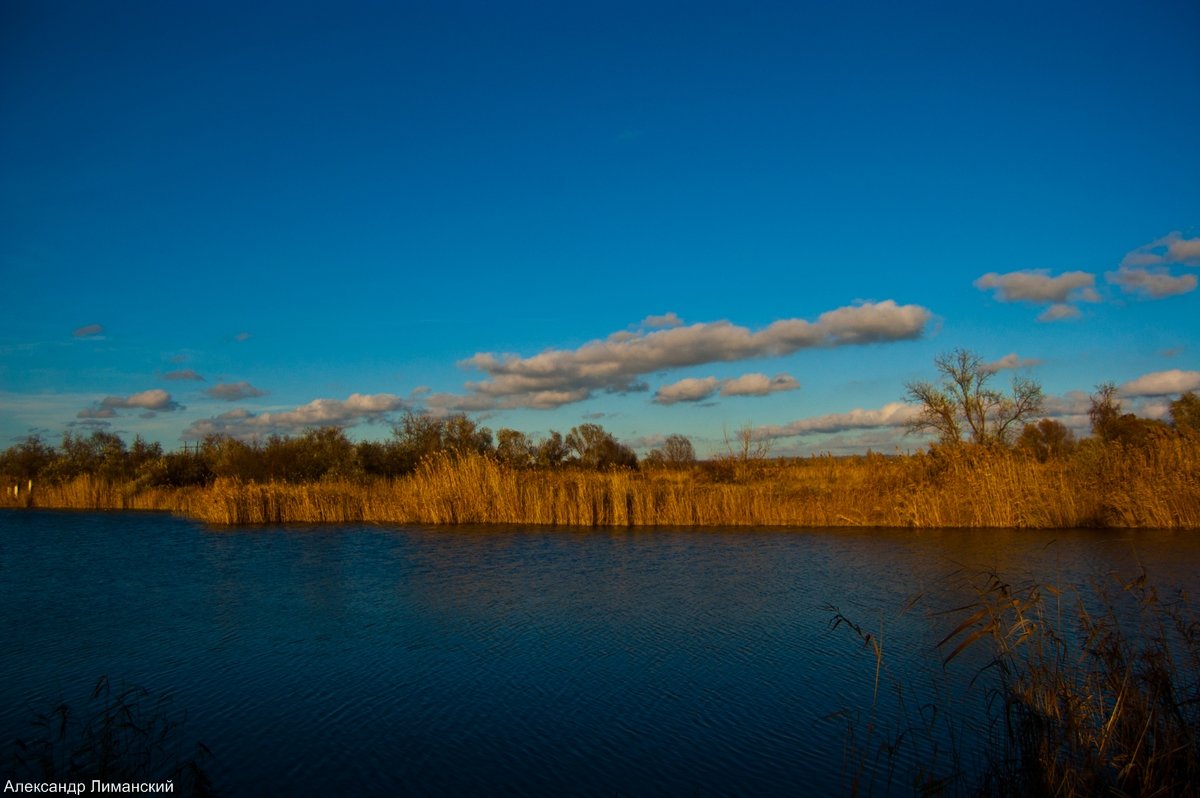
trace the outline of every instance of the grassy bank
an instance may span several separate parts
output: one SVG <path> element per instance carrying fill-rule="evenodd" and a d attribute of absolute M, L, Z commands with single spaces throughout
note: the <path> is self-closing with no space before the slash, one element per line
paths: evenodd
<path fill-rule="evenodd" d="M 486 455 L 430 456 L 411 475 L 394 479 L 324 480 L 310 483 L 259 483 L 220 479 L 209 485 L 183 488 L 146 487 L 85 476 L 60 484 L 35 484 L 32 493 L 4 494 L 0 506 L 94 509 L 168 510 L 215 524 L 300 522 L 475 523 L 601 526 L 877 526 L 900 527 L 1200 527 L 1200 451 L 1190 437 L 1166 437 L 1141 447 L 1096 446 L 1070 457 L 1043 462 L 1018 452 L 966 447 L 904 456 L 818 457 L 800 460 L 728 460 L 679 469 L 589 471 L 573 469 L 528 469 L 509 467 Z"/>

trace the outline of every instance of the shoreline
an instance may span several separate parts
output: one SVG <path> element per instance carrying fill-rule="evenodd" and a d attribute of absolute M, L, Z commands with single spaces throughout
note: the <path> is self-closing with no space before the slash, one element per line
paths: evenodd
<path fill-rule="evenodd" d="M 61 484 L 35 484 L 31 492 L 0 496 L 0 508 L 167 511 L 214 525 L 301 523 L 375 523 L 615 528 L 795 527 L 800 528 L 1200 528 L 1200 450 L 1185 439 L 1168 439 L 1153 447 L 1104 449 L 1092 457 L 1042 461 L 1005 451 L 964 451 L 939 454 L 742 462 L 727 473 L 704 467 L 641 470 L 523 469 L 504 465 L 485 455 L 435 456 L 424 460 L 414 473 L 396 478 L 255 483 L 221 478 L 205 486 L 167 487 L 104 480 L 86 475 Z"/>

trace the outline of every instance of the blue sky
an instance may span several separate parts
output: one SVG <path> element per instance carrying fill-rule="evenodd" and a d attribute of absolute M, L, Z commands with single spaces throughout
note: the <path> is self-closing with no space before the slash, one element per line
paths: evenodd
<path fill-rule="evenodd" d="M 0 12 L 0 442 L 100 428 L 175 444 L 211 431 L 253 436 L 339 423 L 355 438 L 384 437 L 401 411 L 467 411 L 488 425 L 540 433 L 594 420 L 635 446 L 683 432 L 704 452 L 721 448 L 723 432 L 752 422 L 784 453 L 910 449 L 921 441 L 902 435 L 904 383 L 932 377 L 934 355 L 965 346 L 997 365 L 1001 385 L 1015 372 L 1041 381 L 1052 413 L 1078 427 L 1086 393 L 1105 380 L 1121 385 L 1129 405 L 1154 416 L 1180 391 L 1200 387 L 1200 101 L 1200 7 L 1193 3 L 291 3 L 7 2 Z"/>

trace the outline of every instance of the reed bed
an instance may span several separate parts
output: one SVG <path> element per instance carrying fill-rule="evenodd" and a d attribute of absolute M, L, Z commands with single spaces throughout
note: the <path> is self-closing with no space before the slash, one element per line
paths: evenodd
<path fill-rule="evenodd" d="M 947 661 L 973 645 L 990 644 L 992 653 L 985 667 L 996 673 L 998 682 L 991 692 L 998 717 L 997 736 L 980 791 L 984 794 L 1067 796 L 1102 795 L 1200 795 L 1200 626 L 1185 595 L 1160 596 L 1143 575 L 1113 590 L 1099 585 L 1096 602 L 1066 595 L 1059 589 L 1034 585 L 1017 588 L 992 575 L 969 616 L 942 643 L 951 648 Z M 1076 616 L 1069 626 L 1060 619 L 1064 605 Z"/>
<path fill-rule="evenodd" d="M 1192 437 L 1168 437 L 1142 447 L 1092 446 L 1064 459 L 1042 462 L 1015 452 L 964 447 L 905 456 L 828 457 L 698 464 L 690 469 L 598 472 L 567 468 L 551 470 L 510 468 L 487 456 L 438 454 L 423 461 L 414 473 L 399 479 L 324 480 L 301 484 L 278 482 L 259 483 L 220 479 L 205 488 L 154 488 L 82 477 L 60 485 L 38 485 L 31 494 L 3 497 L 8 506 L 174 511 L 213 524 L 360 522 L 447 524 L 515 524 L 606 527 L 647 526 L 821 526 L 1066 528 L 1073 527 L 1200 528 L 1200 449 Z"/>
<path fill-rule="evenodd" d="M 831 629 L 848 627 L 875 661 L 875 698 L 882 673 L 901 702 L 897 726 L 877 724 L 876 712 L 846 709 L 827 718 L 847 722 L 845 775 L 853 793 L 895 792 L 900 771 L 914 794 L 993 796 L 1200 796 L 1200 620 L 1186 592 L 1160 593 L 1143 574 L 1127 582 L 1110 575 L 1088 589 L 1038 584 L 1013 585 L 994 573 L 981 578 L 975 600 L 957 609 L 929 613 L 930 622 L 950 629 L 937 648 L 946 669 L 935 699 L 917 708 L 902 701 L 913 684 L 890 671 L 883 641 L 829 605 Z M 983 733 L 982 747 L 962 746 L 964 740 Z M 946 679 L 958 667 L 968 679 Z"/>

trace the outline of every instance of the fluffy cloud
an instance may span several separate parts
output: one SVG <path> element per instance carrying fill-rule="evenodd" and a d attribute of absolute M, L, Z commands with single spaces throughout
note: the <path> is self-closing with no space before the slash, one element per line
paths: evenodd
<path fill-rule="evenodd" d="M 137 409 L 154 413 L 180 410 L 184 407 L 174 400 L 169 393 L 161 389 L 152 389 L 123 397 L 119 396 L 107 396 L 93 407 L 82 410 L 77 414 L 77 418 L 86 419 L 97 419 L 112 418 L 117 415 L 116 411 L 123 409 Z"/>
<path fill-rule="evenodd" d="M 90 337 L 102 334 L 104 328 L 99 324 L 90 324 L 73 330 L 73 337 Z"/>
<path fill-rule="evenodd" d="M 203 392 L 210 398 L 226 401 L 238 401 L 243 399 L 263 396 L 267 393 L 244 381 L 233 383 L 220 383 Z"/>
<path fill-rule="evenodd" d="M 876 409 L 856 409 L 843 413 L 830 414 L 794 421 L 784 425 L 762 427 L 756 432 L 764 438 L 783 438 L 818 433 L 832 433 L 863 429 L 890 428 L 903 427 L 919 415 L 919 410 L 917 406 L 903 402 L 893 402 Z"/>
<path fill-rule="evenodd" d="M 679 381 L 659 388 L 653 401 L 658 404 L 669 405 L 678 402 L 695 402 L 710 398 L 718 392 L 723 396 L 764 396 L 774 392 L 795 390 L 801 386 L 792 376 L 784 374 L 777 375 L 773 378 L 761 373 L 752 373 L 735 378 L 720 380 L 714 377 L 698 378 L 686 378 Z"/>
<path fill-rule="evenodd" d="M 1142 267 L 1132 267 L 1123 265 L 1117 271 L 1105 273 L 1106 279 L 1111 283 L 1118 285 L 1123 292 L 1135 294 L 1144 298 L 1155 299 L 1191 292 L 1197 288 L 1197 276 L 1192 274 L 1172 275 L 1162 268 Z"/>
<path fill-rule="evenodd" d="M 204 377 L 200 375 L 192 369 L 186 369 L 168 372 L 162 375 L 163 379 L 171 381 L 204 381 Z"/>
<path fill-rule="evenodd" d="M 1010 353 L 994 361 L 983 364 L 982 369 L 989 373 L 996 373 L 1002 370 L 1027 368 L 1036 366 L 1041 364 L 1042 360 L 1031 358 L 1021 358 L 1015 353 Z"/>
<path fill-rule="evenodd" d="M 820 315 L 816 321 L 781 319 L 758 331 L 720 321 L 636 333 L 620 332 L 572 350 L 550 350 L 531 357 L 479 353 L 459 365 L 483 371 L 489 378 L 467 384 L 470 397 L 428 396 L 427 403 L 459 406 L 478 405 L 472 409 L 518 407 L 554 407 L 588 398 L 596 391 L 621 392 L 646 389 L 640 376 L 666 369 L 790 354 L 806 348 L 846 346 L 920 338 L 933 314 L 918 305 L 899 305 L 890 300 L 838 308 Z"/>
<path fill-rule="evenodd" d="M 660 387 L 657 392 L 653 401 L 659 404 L 668 405 L 680 402 L 693 402 L 705 400 L 713 396 L 720 387 L 721 383 L 717 378 L 712 376 L 704 378 L 686 378 L 672 384 Z"/>
<path fill-rule="evenodd" d="M 1200 390 L 1200 371 L 1186 371 L 1178 369 L 1149 373 L 1121 385 L 1120 389 L 1121 393 L 1130 396 L 1163 396 L 1177 394 L 1189 391 Z"/>
<path fill-rule="evenodd" d="M 150 410 L 157 411 L 166 411 L 182 409 L 180 405 L 174 401 L 169 393 L 161 389 L 151 389 L 125 397 L 109 396 L 101 401 L 101 407 Z"/>
<path fill-rule="evenodd" d="M 194 421 L 184 432 L 182 437 L 189 440 L 202 438 L 209 434 L 220 434 L 242 439 L 248 439 L 270 434 L 295 432 L 310 427 L 330 426 L 345 427 L 364 421 L 375 421 L 384 419 L 388 413 L 394 412 L 406 406 L 405 400 L 393 394 L 364 395 L 355 393 L 345 400 L 317 399 L 291 410 L 275 412 L 252 413 L 244 409 L 237 409 L 211 418 Z"/>
<path fill-rule="evenodd" d="M 1038 322 L 1050 322 L 1076 318 L 1082 315 L 1080 310 L 1075 306 L 1063 303 L 1057 303 L 1050 306 L 1036 317 Z"/>
<path fill-rule="evenodd" d="M 640 326 L 644 328 L 663 328 L 680 326 L 683 322 L 675 312 L 669 312 L 663 315 L 652 315 L 647 317 L 642 321 Z"/>
<path fill-rule="evenodd" d="M 796 390 L 800 387 L 799 382 L 789 375 L 781 374 L 771 378 L 761 373 L 752 373 L 736 378 L 724 381 L 721 387 L 721 396 L 763 396 L 776 392 Z"/>
<path fill-rule="evenodd" d="M 981 290 L 995 289 L 995 299 L 1002 302 L 1022 301 L 1036 303 L 1064 303 L 1068 301 L 1098 301 L 1099 297 L 1095 290 L 1095 276 L 1089 273 L 1080 271 L 1067 272 L 1052 278 L 1046 270 L 1025 270 L 1002 274 L 991 272 L 980 277 L 973 284 Z"/>
<path fill-rule="evenodd" d="M 1181 232 L 1175 231 L 1161 238 L 1139 247 L 1127 254 L 1121 263 L 1121 268 L 1150 266 L 1175 263 L 1191 265 L 1200 265 L 1200 237 L 1190 239 L 1182 237 Z"/>

